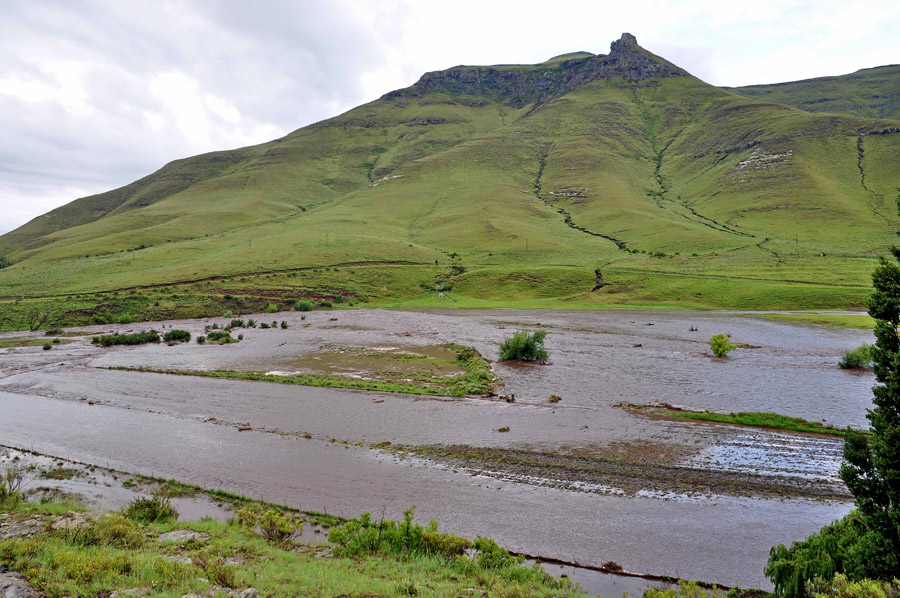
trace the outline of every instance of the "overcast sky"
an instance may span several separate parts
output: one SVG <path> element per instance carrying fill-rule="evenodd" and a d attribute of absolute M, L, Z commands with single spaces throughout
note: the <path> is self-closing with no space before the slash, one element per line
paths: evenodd
<path fill-rule="evenodd" d="M 610 42 L 626 31 L 635 34 L 640 44 L 710 83 L 729 86 L 786 81 L 836 74 L 900 61 L 900 1 L 650 0 L 526 2 L 395 0 L 200 1 L 196 2 L 0 0 L 0 234 L 68 201 L 124 185 L 177 158 L 267 141 L 415 82 L 422 73 L 462 64 L 533 63 L 576 50 L 607 53 Z"/>

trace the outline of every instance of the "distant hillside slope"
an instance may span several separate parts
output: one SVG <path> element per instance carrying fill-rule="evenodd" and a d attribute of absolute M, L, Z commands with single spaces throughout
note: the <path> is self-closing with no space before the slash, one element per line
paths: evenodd
<path fill-rule="evenodd" d="M 811 112 L 829 112 L 871 118 L 900 120 L 900 65 L 891 65 L 859 70 L 847 75 L 824 77 L 793 82 L 756 85 L 735 88 L 731 89 L 747 98 L 790 105 Z"/>
<path fill-rule="evenodd" d="M 386 263 L 438 270 L 449 261 L 457 265 L 449 282 L 463 296 L 494 302 L 525 294 L 591 303 L 675 301 L 708 304 L 709 280 L 737 306 L 788 305 L 801 296 L 805 305 L 846 305 L 865 295 L 873 259 L 895 240 L 900 126 L 896 121 L 803 111 L 781 104 L 757 101 L 707 84 L 641 47 L 626 33 L 606 55 L 568 54 L 538 65 L 464 66 L 424 75 L 416 84 L 267 144 L 178 161 L 123 189 L 76 201 L 0 238 L 0 249 L 15 265 L 0 272 L 0 296 L 72 293 L 347 263 Z M 421 276 L 397 282 L 412 299 L 429 288 Z M 369 291 L 370 300 L 400 292 L 387 284 Z"/>

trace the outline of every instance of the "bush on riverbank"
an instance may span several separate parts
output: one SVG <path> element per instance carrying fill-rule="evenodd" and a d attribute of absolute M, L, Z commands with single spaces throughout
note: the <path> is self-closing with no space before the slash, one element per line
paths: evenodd
<path fill-rule="evenodd" d="M 105 347 L 116 345 L 133 345 L 160 342 L 159 333 L 153 329 L 149 331 L 127 334 L 118 334 L 97 336 L 92 338 L 92 343 Z"/>
<path fill-rule="evenodd" d="M 850 581 L 845 575 L 837 573 L 831 581 L 824 582 L 820 580 L 813 584 L 812 591 L 815 598 L 895 598 L 900 595 L 900 582 L 896 579 L 891 582 L 867 579 L 857 582 Z"/>
<path fill-rule="evenodd" d="M 163 341 L 169 343 L 184 342 L 188 342 L 191 338 L 191 334 L 187 331 L 178 329 L 174 329 L 166 332 L 163 336 Z"/>
<path fill-rule="evenodd" d="M 839 363 L 839 367 L 843 369 L 855 369 L 868 368 L 872 367 L 872 362 L 873 358 L 872 353 L 873 346 L 867 343 L 864 343 L 856 349 L 845 352 Z"/>
<path fill-rule="evenodd" d="M 205 342 L 217 344 L 226 344 L 240 342 L 231 336 L 230 332 L 226 331 L 210 331 L 205 338 Z"/>
<path fill-rule="evenodd" d="M 506 361 L 513 360 L 546 362 L 548 358 L 548 354 L 544 346 L 544 341 L 546 334 L 546 330 L 537 330 L 532 333 L 526 330 L 520 330 L 500 345 L 500 361 Z"/>
<path fill-rule="evenodd" d="M 151 497 L 142 497 L 132 500 L 122 512 L 123 516 L 136 522 L 145 524 L 163 522 L 178 518 L 178 512 L 171 504 L 168 498 L 161 496 L 153 496 Z"/>
<path fill-rule="evenodd" d="M 439 532 L 437 521 L 431 520 L 426 528 L 414 522 L 414 508 L 405 510 L 403 521 L 382 520 L 375 523 L 369 512 L 365 512 L 357 519 L 352 519 L 330 530 L 329 540 L 336 545 L 335 553 L 340 556 L 356 558 L 378 553 L 408 559 L 416 557 L 428 557 L 442 559 L 454 570 L 470 575 L 480 575 L 489 570 L 503 579 L 537 586 L 541 585 L 563 589 L 573 589 L 573 584 L 567 579 L 557 579 L 550 575 L 538 563 L 527 567 L 522 556 L 514 556 L 491 539 L 480 537 L 474 540 Z M 471 549 L 472 555 L 465 556 Z"/>

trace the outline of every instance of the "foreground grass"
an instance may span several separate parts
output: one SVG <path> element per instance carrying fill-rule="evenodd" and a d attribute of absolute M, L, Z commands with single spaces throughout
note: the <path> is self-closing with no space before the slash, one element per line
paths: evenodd
<path fill-rule="evenodd" d="M 454 397 L 488 393 L 492 390 L 495 379 L 487 361 L 474 349 L 457 345 L 446 345 L 456 351 L 457 357 L 456 363 L 463 369 L 463 373 L 452 377 L 441 377 L 435 376 L 421 382 L 404 382 L 373 380 L 336 376 L 328 376 L 309 374 L 275 375 L 257 371 L 215 370 L 192 370 L 160 369 L 145 367 L 115 367 L 110 369 L 178 375 L 265 382 L 319 387 L 342 388 L 360 390 Z"/>
<path fill-rule="evenodd" d="M 628 404 L 625 409 L 639 412 L 690 420 L 732 424 L 792 432 L 823 434 L 842 437 L 846 435 L 846 430 L 817 422 L 813 422 L 797 417 L 792 417 L 770 412 L 740 412 L 727 414 L 704 411 L 687 411 L 679 409 L 644 405 Z"/>
<path fill-rule="evenodd" d="M 134 588 L 152 588 L 154 596 L 162 598 L 179 597 L 187 593 L 199 593 L 215 585 L 238 588 L 255 587 L 262 596 L 466 596 L 484 593 L 494 596 L 575 596 L 583 594 L 566 582 L 556 580 L 541 571 L 519 565 L 493 569 L 463 555 L 455 558 L 418 554 L 372 554 L 350 558 L 332 557 L 330 549 L 285 543 L 269 543 L 241 526 L 210 521 L 140 525 L 116 516 L 107 516 L 93 526 L 100 529 L 103 520 L 116 526 L 106 526 L 103 533 L 86 533 L 80 528 L 44 532 L 28 538 L 0 540 L 0 561 L 22 574 L 49 598 L 72 597 L 91 597 Z M 158 534 L 175 529 L 190 529 L 208 534 L 210 540 L 162 544 L 155 541 Z"/>

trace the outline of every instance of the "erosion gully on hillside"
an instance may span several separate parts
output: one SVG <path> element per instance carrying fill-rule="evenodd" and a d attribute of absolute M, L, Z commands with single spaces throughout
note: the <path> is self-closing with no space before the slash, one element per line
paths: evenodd
<path fill-rule="evenodd" d="M 0 444 L 86 463 L 222 489 L 304 509 L 354 516 L 366 509 L 392 517 L 414 504 L 419 519 L 437 518 L 446 530 L 466 536 L 490 535 L 514 551 L 596 566 L 613 560 L 628 570 L 750 587 L 771 587 L 761 573 L 771 545 L 800 539 L 850 510 L 849 497 L 837 477 L 842 445 L 840 438 L 646 417 L 617 407 L 620 403 L 662 403 L 722 411 L 772 411 L 841 426 L 864 426 L 873 377 L 840 370 L 835 363 L 844 351 L 870 339 L 871 332 L 763 320 L 742 314 L 627 311 L 558 312 L 532 311 L 413 312 L 363 310 L 355 311 L 273 314 L 289 328 L 244 329 L 242 342 L 221 346 L 196 344 L 98 348 L 83 340 L 51 348 L 27 347 L 3 350 L 0 369 Z M 437 397 L 131 371 L 110 367 L 251 372 L 323 372 L 395 379 L 411 374 L 396 364 L 419 364 L 413 370 L 433 377 L 459 374 L 442 345 L 465 345 L 495 359 L 498 343 L 520 328 L 545 328 L 552 365 L 492 364 L 503 396 L 515 395 L 515 403 L 496 397 Z M 721 331 L 747 346 L 723 360 L 709 357 L 708 337 Z M 218 319 L 154 324 L 161 331 L 173 326 L 198 334 Z M 141 326 L 85 327 L 86 335 Z"/>

